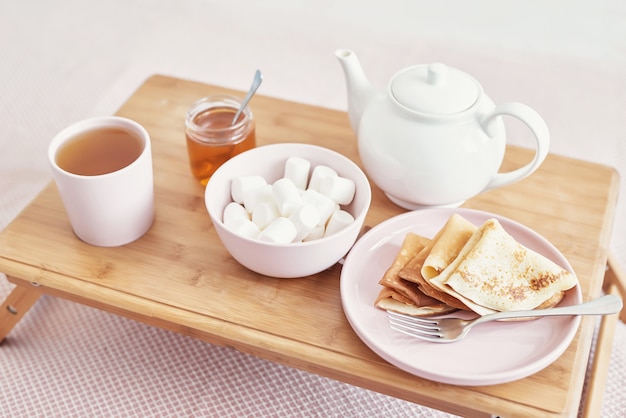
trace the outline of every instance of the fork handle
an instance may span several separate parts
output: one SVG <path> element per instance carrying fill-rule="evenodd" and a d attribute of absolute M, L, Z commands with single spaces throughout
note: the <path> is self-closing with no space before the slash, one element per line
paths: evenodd
<path fill-rule="evenodd" d="M 485 315 L 477 319 L 476 322 L 484 322 L 494 320 L 531 317 L 548 316 L 586 315 L 604 315 L 618 313 L 622 308 L 623 304 L 621 299 L 615 295 L 610 294 L 581 304 L 545 309 L 518 311 L 508 311 Z"/>

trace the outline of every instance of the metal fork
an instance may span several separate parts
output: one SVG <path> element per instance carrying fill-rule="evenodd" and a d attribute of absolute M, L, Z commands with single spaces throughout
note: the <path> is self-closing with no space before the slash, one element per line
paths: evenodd
<path fill-rule="evenodd" d="M 499 312 L 468 320 L 457 318 L 433 318 L 415 317 L 387 310 L 388 321 L 391 328 L 409 335 L 431 342 L 444 343 L 455 342 L 465 337 L 473 326 L 491 321 L 516 318 L 525 318 L 545 316 L 592 315 L 604 315 L 618 313 L 622 308 L 622 300 L 614 295 L 606 295 L 597 299 L 577 305 L 535 310 Z"/>

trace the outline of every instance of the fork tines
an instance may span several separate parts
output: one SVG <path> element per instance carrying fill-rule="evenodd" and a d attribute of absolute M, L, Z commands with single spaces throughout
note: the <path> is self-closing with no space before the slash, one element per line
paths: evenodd
<path fill-rule="evenodd" d="M 437 338 L 441 336 L 439 324 L 434 320 L 426 318 L 409 316 L 407 315 L 391 311 L 387 311 L 388 321 L 391 328 L 397 331 L 413 336 Z"/>

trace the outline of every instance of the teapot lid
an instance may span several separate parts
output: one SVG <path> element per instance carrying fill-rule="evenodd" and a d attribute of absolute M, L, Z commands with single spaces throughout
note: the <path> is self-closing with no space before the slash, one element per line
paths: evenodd
<path fill-rule="evenodd" d="M 432 64 L 410 67 L 396 74 L 390 84 L 391 95 L 402 105 L 414 111 L 432 114 L 448 115 L 461 112 L 471 107 L 479 99 L 480 87 L 474 78 L 463 72 L 439 63 Z"/>

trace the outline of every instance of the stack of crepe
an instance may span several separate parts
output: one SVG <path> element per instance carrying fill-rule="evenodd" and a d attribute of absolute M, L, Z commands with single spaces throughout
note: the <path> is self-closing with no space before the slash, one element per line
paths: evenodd
<path fill-rule="evenodd" d="M 407 234 L 393 262 L 379 282 L 383 287 L 375 302 L 375 307 L 400 312 L 415 316 L 429 316 L 451 312 L 459 309 L 472 311 L 480 315 L 501 311 L 524 310 L 553 307 L 561 301 L 566 290 L 574 287 L 577 283 L 576 277 L 550 260 L 517 242 L 493 217 L 478 227 L 456 213 L 451 216 L 442 229 L 431 239 L 412 233 Z"/>

